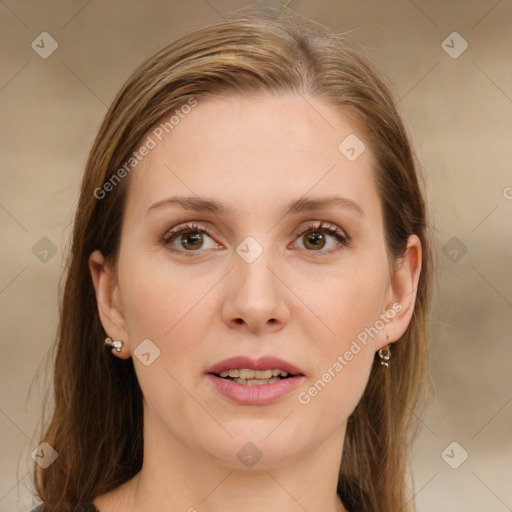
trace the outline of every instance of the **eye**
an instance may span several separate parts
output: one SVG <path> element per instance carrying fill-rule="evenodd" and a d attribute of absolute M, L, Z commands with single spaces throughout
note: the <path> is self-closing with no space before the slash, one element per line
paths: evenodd
<path fill-rule="evenodd" d="M 170 249 L 176 252 L 180 252 L 185 254 L 188 256 L 192 256 L 191 252 L 196 252 L 200 249 L 204 248 L 206 249 L 219 247 L 212 239 L 213 234 L 207 229 L 194 223 L 190 223 L 172 228 L 165 233 L 161 240 L 162 245 L 167 246 L 171 246 Z M 211 239 L 210 243 L 205 245 L 206 239 Z"/>
<path fill-rule="evenodd" d="M 334 225 L 323 222 L 318 222 L 310 223 L 302 227 L 296 235 L 303 244 L 303 247 L 310 252 L 315 252 L 331 254 L 342 247 L 349 245 L 350 239 L 341 229 Z M 330 245 L 332 247 L 328 247 L 329 238 L 333 239 L 338 242 Z M 327 250 L 322 250 L 326 247 L 327 245 Z"/>
<path fill-rule="evenodd" d="M 216 249 L 221 248 L 213 239 L 214 234 L 207 228 L 194 223 L 190 223 L 170 228 L 161 239 L 161 244 L 165 246 L 169 246 L 170 250 L 189 256 L 193 256 L 195 252 L 201 252 L 200 249 Z M 317 252 L 321 254 L 330 254 L 344 246 L 349 246 L 350 238 L 338 227 L 322 221 L 310 223 L 300 229 L 296 236 L 303 244 L 303 248 L 310 252 Z M 331 247 L 329 247 L 329 238 L 334 239 L 337 243 L 331 243 Z M 326 246 L 328 250 L 323 250 Z"/>

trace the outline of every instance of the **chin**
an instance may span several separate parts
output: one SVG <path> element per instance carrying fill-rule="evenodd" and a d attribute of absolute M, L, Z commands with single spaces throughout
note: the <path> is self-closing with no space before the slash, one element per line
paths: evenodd
<path fill-rule="evenodd" d="M 296 438 L 276 431 L 272 432 L 278 423 L 272 421 L 272 427 L 255 433 L 253 427 L 245 430 L 240 429 L 235 433 L 232 429 L 233 438 L 212 441 L 209 445 L 205 446 L 205 439 L 202 440 L 203 447 L 217 463 L 232 469 L 265 470 L 274 469 L 281 466 L 288 460 L 292 460 L 300 454 L 306 447 L 301 444 L 304 440 L 303 434 Z"/>

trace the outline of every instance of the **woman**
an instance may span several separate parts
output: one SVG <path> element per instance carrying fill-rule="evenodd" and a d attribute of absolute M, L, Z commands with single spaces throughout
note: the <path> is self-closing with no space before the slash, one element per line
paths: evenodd
<path fill-rule="evenodd" d="M 97 135 L 84 173 L 62 306 L 54 378 L 55 410 L 41 438 L 48 464 L 35 463 L 35 481 L 42 510 L 86 510 L 141 512 L 158 510 L 379 511 L 412 510 L 412 492 L 407 485 L 407 457 L 414 410 L 425 390 L 431 254 L 424 203 L 411 147 L 387 86 L 368 61 L 340 36 L 299 17 L 265 14 L 235 15 L 174 41 L 140 66 L 115 98 Z"/>

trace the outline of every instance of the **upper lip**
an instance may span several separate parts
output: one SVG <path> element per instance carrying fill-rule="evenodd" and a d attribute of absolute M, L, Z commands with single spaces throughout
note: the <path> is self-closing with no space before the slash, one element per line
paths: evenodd
<path fill-rule="evenodd" d="M 279 369 L 283 370 L 292 375 L 303 375 L 302 370 L 289 362 L 273 356 L 264 356 L 256 360 L 250 358 L 245 356 L 237 356 L 220 361 L 214 365 L 206 372 L 209 373 L 218 374 L 223 371 L 231 369 L 249 369 L 256 370 Z"/>

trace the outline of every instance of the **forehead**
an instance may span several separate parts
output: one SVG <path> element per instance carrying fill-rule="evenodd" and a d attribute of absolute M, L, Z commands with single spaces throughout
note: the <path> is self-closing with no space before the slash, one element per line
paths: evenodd
<path fill-rule="evenodd" d="M 301 197 L 339 194 L 365 206 L 366 213 L 379 215 L 375 209 L 378 196 L 371 175 L 371 155 L 368 147 L 354 160 L 349 160 L 340 147 L 344 140 L 363 142 L 364 136 L 349 119 L 323 100 L 298 95 L 235 96 L 199 98 L 195 107 L 173 119 L 173 124 L 155 126 L 147 134 L 155 145 L 132 172 L 126 213 L 143 214 L 153 203 L 172 195 L 199 196 L 213 198 L 239 212 L 270 211 Z"/>

